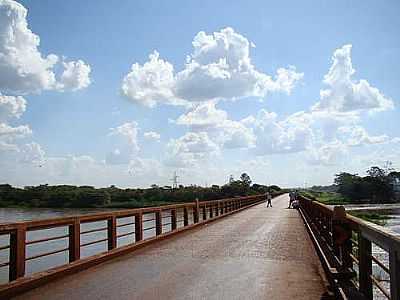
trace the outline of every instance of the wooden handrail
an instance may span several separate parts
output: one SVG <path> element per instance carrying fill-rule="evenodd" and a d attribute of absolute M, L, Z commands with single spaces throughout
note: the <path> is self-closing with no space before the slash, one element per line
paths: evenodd
<path fill-rule="evenodd" d="M 317 235 L 323 233 L 328 236 L 332 235 L 332 243 L 322 236 L 317 237 L 321 242 L 326 243 L 325 251 L 324 255 L 338 261 L 340 263 L 339 267 L 344 269 L 349 267 L 352 268 L 352 263 L 357 261 L 359 269 L 359 278 L 358 291 L 362 293 L 366 299 L 373 299 L 373 290 L 372 285 L 377 282 L 372 273 L 372 262 L 374 262 L 390 275 L 390 291 L 384 291 L 385 295 L 390 295 L 391 299 L 400 299 L 400 237 L 389 231 L 381 227 L 345 213 L 341 219 L 335 221 L 335 209 L 344 211 L 344 207 L 335 206 L 334 208 L 301 196 L 299 197 L 301 209 L 307 213 L 309 222 L 317 229 L 312 233 Z M 389 257 L 389 267 L 387 267 L 375 257 L 372 256 L 372 244 L 375 244 L 386 251 Z M 358 235 L 358 240 L 357 245 L 353 245 L 352 235 Z M 352 253 L 352 247 L 357 247 L 358 257 L 355 257 Z M 328 226 L 323 224 L 326 220 L 330 220 Z M 352 286 L 349 280 L 345 285 Z M 383 286 L 379 284 L 378 288 L 382 290 Z"/>
<path fill-rule="evenodd" d="M 0 250 L 9 250 L 9 262 L 1 262 L 0 267 L 9 266 L 9 282 L 14 281 L 19 278 L 25 277 L 25 271 L 26 261 L 38 258 L 44 258 L 50 255 L 62 252 L 68 252 L 69 263 L 81 260 L 81 248 L 101 242 L 106 242 L 107 251 L 102 253 L 112 252 L 118 248 L 118 238 L 134 235 L 135 239 L 132 244 L 141 243 L 144 239 L 144 232 L 155 228 L 155 238 L 164 234 L 163 230 L 166 230 L 166 225 L 170 225 L 171 231 L 180 231 L 182 227 L 177 225 L 180 221 L 176 215 L 183 213 L 183 227 L 187 227 L 221 217 L 232 212 L 265 200 L 265 195 L 250 196 L 209 201 L 183 203 L 154 207 L 122 210 L 75 216 L 31 221 L 0 224 L 0 235 L 10 235 L 9 245 L 0 247 Z M 68 247 L 61 249 L 39 253 L 26 258 L 26 250 L 28 245 L 53 241 L 62 238 L 68 238 Z M 27 241 L 26 236 L 28 232 L 53 229 L 66 228 L 67 234 Z M 106 231 L 107 237 L 92 241 L 82 242 L 83 235 L 100 231 Z M 106 221 L 106 226 L 102 225 L 92 229 L 83 230 L 82 225 L 93 224 L 100 221 Z M 130 225 L 134 225 L 134 231 L 118 234 L 118 228 Z M 128 217 L 134 218 L 133 222 L 118 225 L 118 220 Z M 209 213 L 205 213 L 201 218 L 201 207 L 210 209 Z M 151 219 L 144 219 L 143 214 L 155 214 Z M 7 290 L 7 286 L 0 285 L 0 296 L 3 290 Z M 154 222 L 150 227 L 144 227 L 145 222 Z M 162 216 L 165 211 L 169 211 L 168 215 Z M 163 224 L 163 218 L 167 223 Z"/>

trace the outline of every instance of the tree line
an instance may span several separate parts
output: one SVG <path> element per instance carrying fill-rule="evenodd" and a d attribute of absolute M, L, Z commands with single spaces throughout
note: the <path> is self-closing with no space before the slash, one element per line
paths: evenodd
<path fill-rule="evenodd" d="M 177 188 L 172 188 L 168 186 L 161 187 L 153 184 L 150 188 L 129 188 L 123 189 L 113 186 L 102 188 L 96 188 L 92 186 L 56 185 L 52 186 L 47 184 L 36 186 L 28 186 L 21 188 L 14 187 L 8 184 L 0 184 L 0 206 L 7 207 L 15 206 L 26 207 L 43 207 L 58 208 L 77 207 L 81 208 L 92 207 L 108 207 L 131 208 L 149 206 L 154 206 L 179 202 L 193 202 L 196 198 L 203 201 L 265 193 L 268 191 L 275 195 L 283 192 L 277 185 L 269 186 L 257 184 L 252 184 L 249 174 L 243 173 L 238 180 L 232 180 L 227 184 L 221 186 L 213 185 L 210 187 L 203 187 L 194 185 L 186 186 L 181 185 Z"/>
<path fill-rule="evenodd" d="M 400 173 L 391 168 L 381 168 L 377 166 L 373 166 L 366 172 L 367 176 L 359 176 L 358 174 L 354 174 L 343 172 L 335 175 L 334 183 L 337 188 L 337 192 L 354 202 L 372 202 L 377 203 L 392 202 L 399 197 L 400 179 Z"/>

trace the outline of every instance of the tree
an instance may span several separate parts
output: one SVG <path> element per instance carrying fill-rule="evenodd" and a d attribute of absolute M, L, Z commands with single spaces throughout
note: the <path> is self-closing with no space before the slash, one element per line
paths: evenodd
<path fill-rule="evenodd" d="M 373 166 L 366 172 L 369 176 L 380 180 L 385 181 L 386 177 L 386 174 L 385 170 L 377 166 Z"/>
<path fill-rule="evenodd" d="M 240 179 L 243 184 L 244 185 L 248 187 L 250 187 L 252 181 L 251 180 L 250 176 L 246 173 L 242 173 L 240 177 Z"/>

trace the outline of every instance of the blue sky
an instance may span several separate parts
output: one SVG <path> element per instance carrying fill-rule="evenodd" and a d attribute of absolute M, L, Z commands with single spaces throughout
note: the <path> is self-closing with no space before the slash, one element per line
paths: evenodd
<path fill-rule="evenodd" d="M 334 174 L 340 171 L 364 173 L 369 166 L 391 161 L 400 169 L 399 110 L 400 87 L 397 74 L 400 67 L 399 1 L 335 1 L 280 1 L 276 3 L 258 2 L 204 1 L 169 2 L 163 1 L 119 1 L 116 5 L 106 1 L 22 1 L 0 0 L 0 73 L 3 78 L 0 82 L 0 181 L 20 185 L 45 183 L 132 186 L 168 185 L 173 171 L 178 170 L 183 184 L 223 184 L 231 173 L 237 177 L 247 171 L 256 182 L 267 184 L 294 185 L 331 183 Z"/>

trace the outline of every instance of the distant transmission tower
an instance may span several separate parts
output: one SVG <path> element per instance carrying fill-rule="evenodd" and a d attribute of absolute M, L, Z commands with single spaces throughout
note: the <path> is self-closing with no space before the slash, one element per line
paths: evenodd
<path fill-rule="evenodd" d="M 173 178 L 171 180 L 173 184 L 172 187 L 174 188 L 178 188 L 178 181 L 179 175 L 178 177 L 176 170 L 173 175 Z"/>

